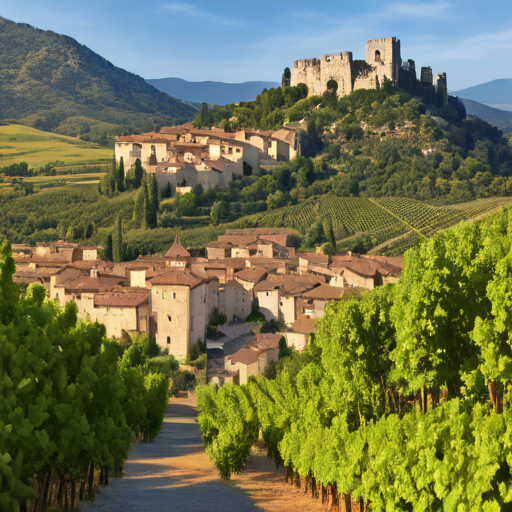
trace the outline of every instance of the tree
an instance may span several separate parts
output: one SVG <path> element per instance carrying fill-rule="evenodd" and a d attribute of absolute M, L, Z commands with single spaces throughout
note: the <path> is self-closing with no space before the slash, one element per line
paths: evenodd
<path fill-rule="evenodd" d="M 151 174 L 148 184 L 149 208 L 148 219 L 148 223 L 150 228 L 157 228 L 157 218 L 159 206 L 159 199 L 158 184 L 155 175 Z"/>
<path fill-rule="evenodd" d="M 227 202 L 222 200 L 220 201 L 216 201 L 213 205 L 211 209 L 210 215 L 210 219 L 213 225 L 218 225 L 223 222 L 229 221 L 229 210 Z"/>
<path fill-rule="evenodd" d="M 124 253 L 122 233 L 122 223 L 121 218 L 118 214 L 116 222 L 116 226 L 112 235 L 112 240 L 113 248 L 112 252 L 113 256 L 113 262 L 118 263 L 124 261 Z"/>
<path fill-rule="evenodd" d="M 121 192 L 125 190 L 125 177 L 124 160 L 122 156 L 120 159 L 120 164 L 117 173 L 118 190 Z"/>
<path fill-rule="evenodd" d="M 141 161 L 138 157 L 135 162 L 134 170 L 135 180 L 134 184 L 134 188 L 139 188 L 141 185 L 145 172 L 142 166 Z"/>

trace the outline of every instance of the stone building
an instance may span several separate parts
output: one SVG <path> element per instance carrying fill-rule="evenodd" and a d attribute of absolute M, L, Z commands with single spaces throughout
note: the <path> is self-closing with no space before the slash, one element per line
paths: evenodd
<path fill-rule="evenodd" d="M 325 54 L 320 58 L 296 60 L 291 71 L 291 85 L 296 86 L 302 83 L 308 86 L 308 95 L 321 95 L 328 91 L 336 92 L 339 97 L 347 96 L 353 91 L 361 89 L 377 89 L 387 80 L 399 86 L 414 96 L 418 95 L 422 96 L 424 101 L 442 107 L 448 104 L 446 73 L 437 74 L 435 82 L 431 67 L 422 67 L 419 79 L 416 75 L 416 67 L 413 59 L 402 62 L 400 41 L 395 37 L 370 39 L 366 41 L 365 60 L 354 60 L 351 52 L 343 52 L 336 54 Z"/>
<path fill-rule="evenodd" d="M 320 58 L 296 60 L 291 71 L 291 85 L 296 86 L 301 83 L 307 84 L 309 91 L 309 95 L 322 95 L 325 91 L 330 90 L 337 93 L 339 97 L 345 96 L 358 89 L 375 89 L 387 79 L 397 84 L 399 80 L 399 73 L 401 65 L 400 42 L 396 37 L 366 40 L 365 61 L 353 60 L 352 52 L 342 52 L 338 54 L 325 54 Z"/>

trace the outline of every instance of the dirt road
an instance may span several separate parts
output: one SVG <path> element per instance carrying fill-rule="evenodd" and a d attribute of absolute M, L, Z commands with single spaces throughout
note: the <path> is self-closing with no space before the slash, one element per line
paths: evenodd
<path fill-rule="evenodd" d="M 94 502 L 84 503 L 80 508 L 80 512 L 216 512 L 254 512 L 263 510 L 289 512 L 321 511 L 320 505 L 302 494 L 293 487 L 284 483 L 281 475 L 276 472 L 273 463 L 266 456 L 252 457 L 244 474 L 233 478 L 229 483 L 221 480 L 205 453 L 196 422 L 195 398 L 183 399 L 172 399 L 166 413 L 162 430 L 154 442 L 137 444 L 133 447 L 125 464 L 125 475 L 121 478 L 112 478 L 109 486 L 102 487 Z"/>

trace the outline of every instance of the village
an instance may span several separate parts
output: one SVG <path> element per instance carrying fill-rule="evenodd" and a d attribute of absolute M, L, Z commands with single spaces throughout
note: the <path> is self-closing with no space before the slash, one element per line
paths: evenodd
<path fill-rule="evenodd" d="M 208 352 L 208 382 L 219 386 L 228 382 L 243 384 L 252 376 L 262 374 L 269 363 L 278 359 L 280 341 L 284 338 L 288 347 L 302 351 L 317 328 L 316 319 L 322 317 L 327 303 L 354 297 L 365 290 L 398 281 L 403 265 L 403 258 L 352 254 L 330 256 L 325 254 L 297 252 L 292 243 L 296 231 L 284 228 L 256 228 L 250 229 L 228 230 L 215 241 L 206 244 L 206 257 L 193 257 L 181 244 L 178 236 L 164 256 L 146 256 L 130 262 L 112 263 L 98 258 L 98 247 L 61 242 L 39 243 L 34 247 L 18 243 L 12 247 L 17 269 L 13 279 L 19 284 L 41 283 L 46 288 L 49 298 L 63 305 L 71 301 L 77 304 L 79 318 L 104 323 L 107 336 L 120 339 L 124 331 L 130 335 L 146 333 L 153 338 L 163 352 L 171 354 L 180 361 L 186 361 L 194 344 L 205 341 Z M 214 329 L 209 328 L 212 314 L 225 318 L 225 323 Z M 273 324 L 275 332 L 259 332 L 263 322 Z"/>
<path fill-rule="evenodd" d="M 146 172 L 155 175 L 160 190 L 164 190 L 168 185 L 178 193 L 187 193 L 200 184 L 204 190 L 218 186 L 227 186 L 234 176 L 249 175 L 260 166 L 275 166 L 282 162 L 292 160 L 300 151 L 300 138 L 303 130 L 299 127 L 284 126 L 276 131 L 267 131 L 243 129 L 234 133 L 227 132 L 220 128 L 214 127 L 210 130 L 196 128 L 190 123 L 174 127 L 162 127 L 159 132 L 150 132 L 139 135 L 119 136 L 115 142 L 115 157 L 118 164 L 122 161 L 125 168 L 129 169 L 139 159 Z"/>

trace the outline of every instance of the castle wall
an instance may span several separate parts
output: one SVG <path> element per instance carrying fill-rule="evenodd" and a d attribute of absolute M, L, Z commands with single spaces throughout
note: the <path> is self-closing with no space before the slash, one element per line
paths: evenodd
<path fill-rule="evenodd" d="M 291 71 L 291 85 L 296 86 L 301 83 L 307 84 L 309 90 L 308 95 L 322 95 L 328 88 L 327 84 L 331 79 L 338 83 L 337 91 L 338 97 L 343 97 L 358 89 L 377 89 L 377 82 L 382 84 L 385 77 L 398 84 L 401 63 L 400 42 L 395 36 L 391 38 L 381 38 L 366 40 L 365 61 L 373 67 L 373 71 L 359 78 L 353 77 L 353 65 L 352 52 L 343 52 L 339 54 L 324 54 L 321 59 L 305 59 L 296 61 Z"/>

